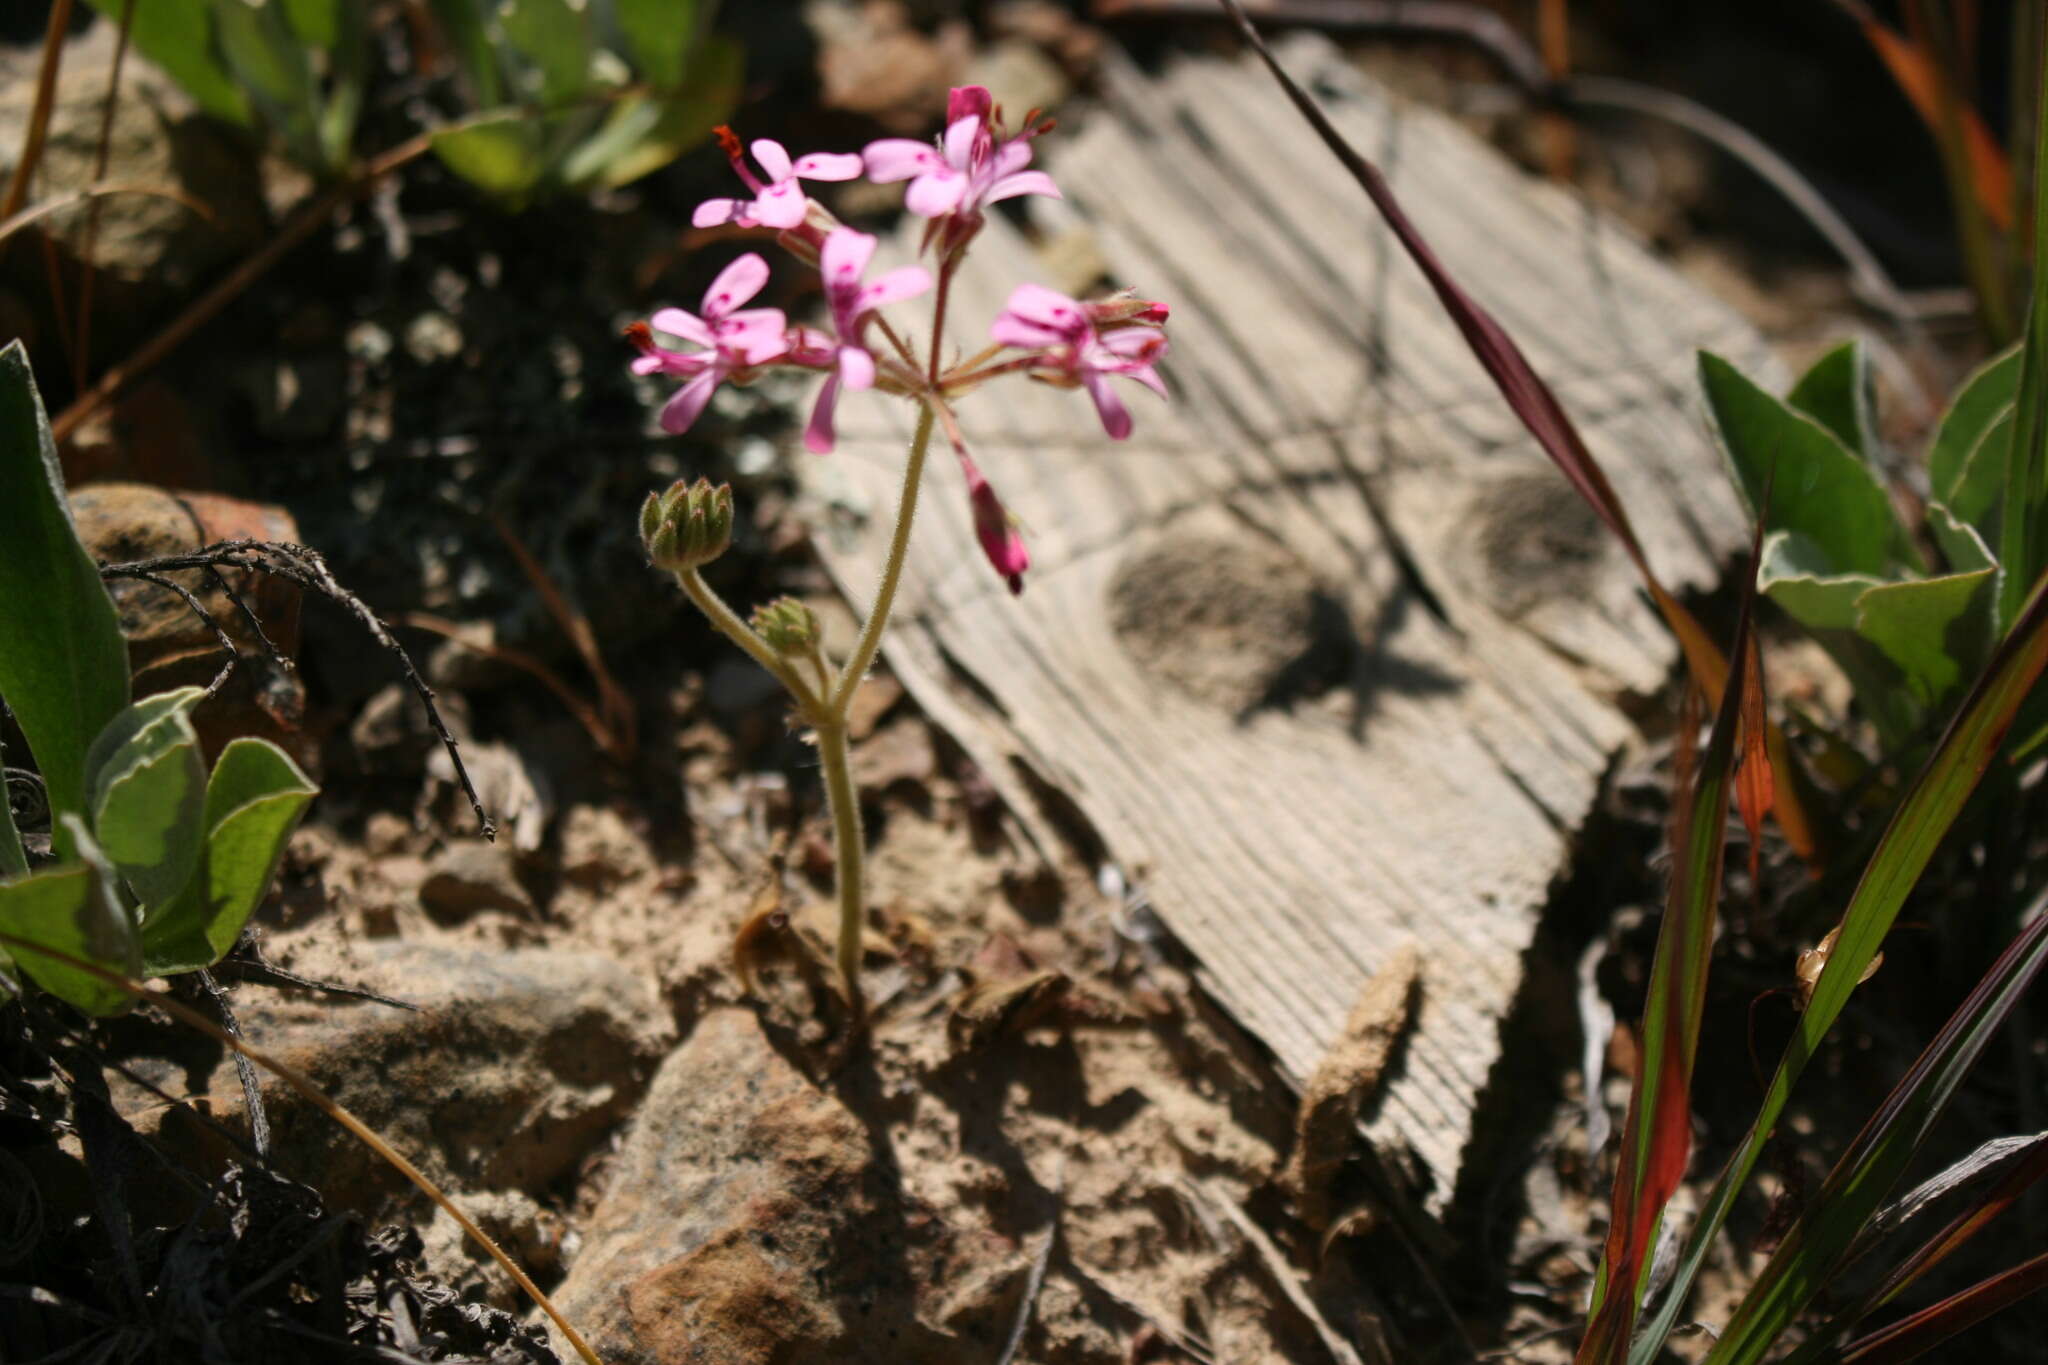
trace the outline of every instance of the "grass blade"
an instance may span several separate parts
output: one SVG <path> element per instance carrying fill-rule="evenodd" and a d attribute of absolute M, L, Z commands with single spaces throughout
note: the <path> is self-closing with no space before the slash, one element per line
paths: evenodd
<path fill-rule="evenodd" d="M 1752 1171 L 1798 1079 L 1841 1012 L 1906 899 L 1999 748 L 2017 712 L 2048 663 L 2048 576 L 2043 576 L 2024 605 L 2019 618 L 1906 793 L 1866 867 L 1844 913 L 1833 950 L 1767 1090 L 1755 1121 L 1705 1203 L 1683 1250 L 1670 1289 L 1631 1351 L 1631 1365 L 1651 1365 L 1677 1318 L 1711 1242 Z"/>
<path fill-rule="evenodd" d="M 1847 1346 L 1841 1353 L 1823 1358 L 1827 1365 L 1891 1365 L 1915 1359 L 1969 1327 L 2048 1286 L 2048 1253 L 2043 1253 Z"/>
<path fill-rule="evenodd" d="M 1727 662 L 1710 635 L 1657 579 L 1620 499 L 1553 392 L 1498 321 L 1461 288 L 1407 216 L 1382 173 L 1347 142 L 1307 94 L 1278 63 L 1237 0 L 1221 0 L 1246 39 L 1294 105 L 1361 187 L 1426 279 L 1472 351 L 1523 425 L 1620 543 L 1642 578 L 1644 587 L 1679 642 L 1694 681 L 1718 711 L 1728 682 Z M 1819 855 L 1814 827 L 1790 781 L 1780 781 L 1776 805 L 1779 826 L 1789 843 L 1811 864 Z M 1790 755 L 1781 730 L 1773 724 L 1769 739 L 1770 760 L 1782 777 L 1790 776 Z"/>
<path fill-rule="evenodd" d="M 2048 921 L 2037 904 L 2035 914 L 1980 981 L 1842 1155 L 1807 1210 L 1783 1241 L 1721 1334 L 1708 1365 L 1746 1365 L 1760 1359 L 1833 1274 L 1856 1239 L 1923 1144 L 1959 1086 L 2048 961 Z"/>
<path fill-rule="evenodd" d="M 2017 614 L 2019 594 L 2048 566 L 2048 526 L 2042 525 L 2044 509 L 2048 509 L 2048 202 L 2048 136 L 2037 132 L 2032 260 L 2036 261 L 2020 363 L 2019 389 L 2015 403 L 2015 423 L 2006 467 L 1997 556 L 2003 572 L 1996 621 L 2001 630 Z M 2048 127 L 2048 101 L 2036 90 L 2037 116 Z"/>
<path fill-rule="evenodd" d="M 1746 686 L 1726 691 L 1707 750 L 1690 782 L 1685 741 L 1696 721 L 1689 713 L 1682 722 L 1678 790 L 1672 828 L 1674 871 L 1656 949 L 1642 1023 L 1642 1060 L 1624 1131 L 1614 1186 L 1610 1228 L 1595 1289 L 1591 1321 L 1576 1357 L 1578 1365 L 1619 1364 L 1626 1359 L 1641 1291 L 1665 1205 L 1682 1180 L 1692 1146 L 1691 1087 L 1721 888 L 1728 802 L 1751 691 L 1754 587 L 1745 596 L 1736 632 L 1735 655 Z"/>

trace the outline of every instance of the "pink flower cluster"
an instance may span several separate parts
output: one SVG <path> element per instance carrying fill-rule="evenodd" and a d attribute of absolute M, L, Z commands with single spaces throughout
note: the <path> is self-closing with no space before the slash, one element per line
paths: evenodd
<path fill-rule="evenodd" d="M 989 331 L 995 345 L 950 368 L 941 368 L 946 285 L 992 204 L 1022 195 L 1060 196 L 1046 173 L 1030 169 L 1033 140 L 1053 126 L 1032 116 L 1016 136 L 1006 136 L 986 88 L 965 87 L 952 91 L 944 135 L 933 145 L 900 138 L 873 141 L 859 155 L 815 153 L 792 158 L 780 143 L 761 138 L 745 149 L 729 128 L 717 130 L 725 153 L 752 197 L 708 200 L 693 213 L 696 227 L 776 228 L 784 245 L 820 269 L 829 327 L 792 325 L 779 308 L 743 308 L 767 285 L 769 266 L 756 252 L 738 257 L 713 282 L 697 314 L 666 307 L 626 331 L 638 351 L 634 373 L 669 375 L 684 382 L 660 412 L 663 429 L 680 435 L 698 419 L 719 382 L 747 383 L 767 367 L 807 369 L 825 374 L 803 437 L 809 450 L 824 454 L 834 447 L 836 405 L 843 391 L 877 388 L 925 403 L 937 414 L 961 462 L 979 541 L 996 571 L 1018 592 L 1030 558 L 1011 518 L 962 443 L 951 400 L 992 378 L 1013 373 L 1087 391 L 1109 436 L 1127 439 L 1133 419 L 1109 379 L 1125 377 L 1166 396 L 1154 364 L 1166 354 L 1166 306 L 1123 293 L 1084 303 L 1033 283 L 1018 286 Z M 929 329 L 931 353 L 922 364 L 900 334 L 882 321 L 883 347 L 869 344 L 883 308 L 934 290 L 933 271 L 908 264 L 866 279 L 878 239 L 843 226 L 807 195 L 799 181 L 845 181 L 864 175 L 876 184 L 908 181 L 905 207 L 928 221 L 924 247 L 934 256 L 939 314 Z M 670 350 L 655 341 L 655 331 L 679 338 L 695 350 Z"/>

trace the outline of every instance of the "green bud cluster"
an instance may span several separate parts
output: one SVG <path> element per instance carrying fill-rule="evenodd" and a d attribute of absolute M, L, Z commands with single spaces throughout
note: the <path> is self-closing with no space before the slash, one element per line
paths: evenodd
<path fill-rule="evenodd" d="M 693 484 L 679 480 L 663 492 L 649 494 L 640 512 L 640 534 L 647 553 L 655 567 L 674 573 L 696 568 L 717 559 L 730 545 L 734 517 L 732 492 L 728 484 L 713 485 L 701 477 Z"/>
<path fill-rule="evenodd" d="M 752 620 L 752 627 L 779 656 L 798 656 L 807 654 L 820 639 L 819 624 L 813 612 L 796 598 L 785 596 L 756 608 Z"/>

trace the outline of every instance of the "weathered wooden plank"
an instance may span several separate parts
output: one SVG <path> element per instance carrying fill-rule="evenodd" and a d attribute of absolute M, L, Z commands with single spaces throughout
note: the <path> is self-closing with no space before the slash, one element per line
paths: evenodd
<path fill-rule="evenodd" d="M 1614 696 L 1660 683 L 1675 653 L 1620 556 L 1508 413 L 1421 278 L 1261 71 L 1246 63 L 1191 58 L 1156 79 L 1115 67 L 1104 103 L 1040 145 L 1068 200 L 1043 208 L 1045 235 L 1091 240 L 1111 279 L 1173 302 L 1169 405 L 1133 393 L 1138 433 L 1123 446 L 1102 439 L 1084 396 L 1033 385 L 992 386 L 961 405 L 969 443 L 1027 529 L 1035 564 L 1025 596 L 1013 602 L 979 558 L 955 474 L 936 456 L 888 658 L 911 692 L 987 771 L 1035 841 L 1052 839 L 1037 792 L 1062 792 L 1201 963 L 1206 983 L 1300 1081 L 1339 1033 L 1361 984 L 1394 949 L 1413 940 L 1426 963 L 1414 1028 L 1368 1127 L 1435 1205 L 1449 1194 L 1543 902 L 1627 723 Z M 1566 192 L 1532 181 L 1440 114 L 1396 104 L 1321 42 L 1298 39 L 1284 51 L 1349 136 L 1384 165 L 1423 232 L 1524 346 L 1586 430 L 1667 582 L 1705 583 L 1739 540 L 1739 516 L 1691 398 L 1693 350 L 1704 345 L 1768 369 L 1765 344 L 1741 321 Z M 840 455 L 805 465 L 814 490 L 842 511 L 823 540 L 828 565 L 859 607 L 871 592 L 909 419 L 899 404 L 842 403 Z M 1037 243 L 994 221 L 955 288 L 956 338 L 969 347 L 1018 280 L 1049 276 Z"/>

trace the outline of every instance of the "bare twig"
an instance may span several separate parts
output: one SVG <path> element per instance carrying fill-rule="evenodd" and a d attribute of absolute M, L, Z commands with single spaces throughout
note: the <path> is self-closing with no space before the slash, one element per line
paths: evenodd
<path fill-rule="evenodd" d="M 377 642 L 395 655 L 410 686 L 420 698 L 429 721 L 446 752 L 460 784 L 478 820 L 483 838 L 494 841 L 497 828 L 487 814 L 459 754 L 459 747 L 442 718 L 433 693 L 418 672 L 409 655 L 374 611 L 337 581 L 317 550 L 296 544 L 240 539 L 220 542 L 189 552 L 127 563 L 99 566 L 102 578 L 147 577 L 180 570 L 231 567 L 279 575 L 319 593 L 348 610 Z"/>
<path fill-rule="evenodd" d="M 52 197 L 0 219 L 0 242 L 38 220 L 81 203 L 116 194 L 137 194 L 168 199 L 204 218 L 212 218 L 212 210 L 175 187 L 122 182 L 99 181 L 80 189 Z"/>
<path fill-rule="evenodd" d="M 191 591 L 171 578 L 148 570 L 127 566 L 126 571 L 118 575 L 103 573 L 103 577 L 127 577 L 148 582 L 178 594 L 191 612 L 211 630 L 227 659 L 204 691 L 208 698 L 215 696 L 231 675 L 240 657 L 236 647 L 219 622 Z"/>
<path fill-rule="evenodd" d="M 267 1162 L 271 1152 L 271 1132 L 254 1064 L 242 1052 L 233 1053 L 237 1073 L 250 1123 L 252 1144 L 260 1159 Z M 238 1040 L 243 1036 L 224 990 L 208 969 L 201 968 L 196 974 L 199 983 L 215 1008 L 224 1031 Z"/>
<path fill-rule="evenodd" d="M 0 204 L 0 219 L 12 217 L 25 201 L 29 183 L 39 163 L 47 134 L 72 6 L 71 0 L 54 0 L 49 11 L 34 102 L 20 152 Z"/>
<path fill-rule="evenodd" d="M 96 198 L 88 208 L 77 310 L 78 320 L 73 358 L 74 388 L 83 390 L 86 383 L 90 335 L 90 317 L 96 274 L 93 260 L 101 214 L 101 204 Z M 110 69 L 95 153 L 94 181 L 105 178 L 109 157 L 112 126 L 118 102 L 120 77 L 128 50 L 136 0 L 123 0 L 115 52 Z"/>

